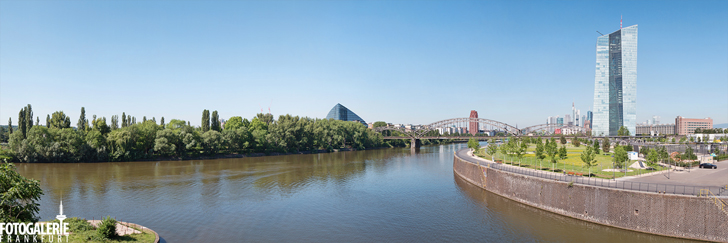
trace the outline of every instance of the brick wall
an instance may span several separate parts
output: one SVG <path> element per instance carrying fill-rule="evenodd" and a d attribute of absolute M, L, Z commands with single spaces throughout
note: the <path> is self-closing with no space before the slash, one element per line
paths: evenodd
<path fill-rule="evenodd" d="M 709 199 L 692 196 L 670 195 L 589 186 L 574 184 L 569 187 L 568 183 L 515 174 L 481 166 L 459 159 L 456 155 L 452 166 L 455 174 L 475 185 L 515 201 L 545 210 L 571 217 L 605 225 L 643 232 L 675 237 L 714 241 L 728 241 L 728 216 L 719 210 Z"/>

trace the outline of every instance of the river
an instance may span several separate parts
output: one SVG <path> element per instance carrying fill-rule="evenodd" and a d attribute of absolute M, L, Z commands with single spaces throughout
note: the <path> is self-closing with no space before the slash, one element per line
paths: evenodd
<path fill-rule="evenodd" d="M 382 149 L 321 154 L 293 155 L 206 160 L 106 163 L 44 164 L 17 164 L 18 170 L 24 176 L 40 180 L 44 194 L 41 199 L 40 220 L 52 220 L 58 213 L 59 200 L 63 200 L 64 212 L 68 217 L 99 218 L 107 215 L 153 228 L 167 242 L 439 242 L 443 241 L 472 242 L 682 242 L 683 240 L 640 233 L 589 223 L 528 207 L 472 186 L 454 175 L 452 170 L 453 152 L 466 144 L 451 144 L 439 146 L 427 146 L 415 151 L 405 148 Z"/>

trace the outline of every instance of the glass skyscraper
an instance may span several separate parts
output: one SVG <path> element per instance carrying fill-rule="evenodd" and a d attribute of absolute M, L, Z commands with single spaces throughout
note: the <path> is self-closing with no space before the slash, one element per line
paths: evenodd
<path fill-rule="evenodd" d="M 365 125 L 367 125 L 366 122 L 352 111 L 340 104 L 337 104 L 330 110 L 326 117 L 326 119 L 332 119 L 346 121 L 355 121 L 360 122 Z"/>
<path fill-rule="evenodd" d="M 596 64 L 593 119 L 592 128 L 592 134 L 598 136 L 616 136 L 619 128 L 625 126 L 633 136 L 636 131 L 636 90 L 638 25 L 633 25 L 597 38 L 596 53 Z"/>

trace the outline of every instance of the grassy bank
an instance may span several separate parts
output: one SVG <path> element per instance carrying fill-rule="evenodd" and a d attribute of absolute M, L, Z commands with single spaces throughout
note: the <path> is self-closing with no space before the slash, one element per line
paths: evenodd
<path fill-rule="evenodd" d="M 521 159 L 511 155 L 505 155 L 499 152 L 492 156 L 485 153 L 485 149 L 481 149 L 475 154 L 479 157 L 494 161 L 493 156 L 497 160 L 501 160 L 504 163 L 522 167 L 557 172 L 569 172 L 580 173 L 587 177 L 590 171 L 581 160 L 580 156 L 586 148 L 585 146 L 575 147 L 570 144 L 566 144 L 567 152 L 567 158 L 563 160 L 557 160 L 557 163 L 551 163 L 549 159 L 540 160 L 534 155 L 535 145 L 531 144 L 527 149 L 527 153 Z M 629 168 L 633 172 L 615 172 L 617 173 L 601 171 L 604 169 L 613 169 L 613 153 L 606 153 L 602 152 L 596 156 L 597 165 L 591 168 L 591 175 L 601 178 L 615 178 L 643 174 L 667 169 L 658 166 L 654 169 L 639 169 Z M 631 161 L 626 163 L 630 165 L 636 161 Z"/>

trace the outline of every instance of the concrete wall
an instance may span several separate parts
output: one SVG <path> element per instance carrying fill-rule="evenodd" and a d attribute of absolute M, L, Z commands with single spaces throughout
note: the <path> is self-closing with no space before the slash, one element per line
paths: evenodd
<path fill-rule="evenodd" d="M 670 195 L 589 186 L 574 184 L 570 187 L 567 183 L 506 172 L 489 168 L 486 164 L 479 166 L 461 159 L 455 155 L 453 166 L 455 174 L 475 185 L 510 199 L 538 208 L 571 217 L 605 225 L 637 231 L 674 237 L 728 242 L 728 216 L 721 211 L 709 199 L 692 196 Z"/>

